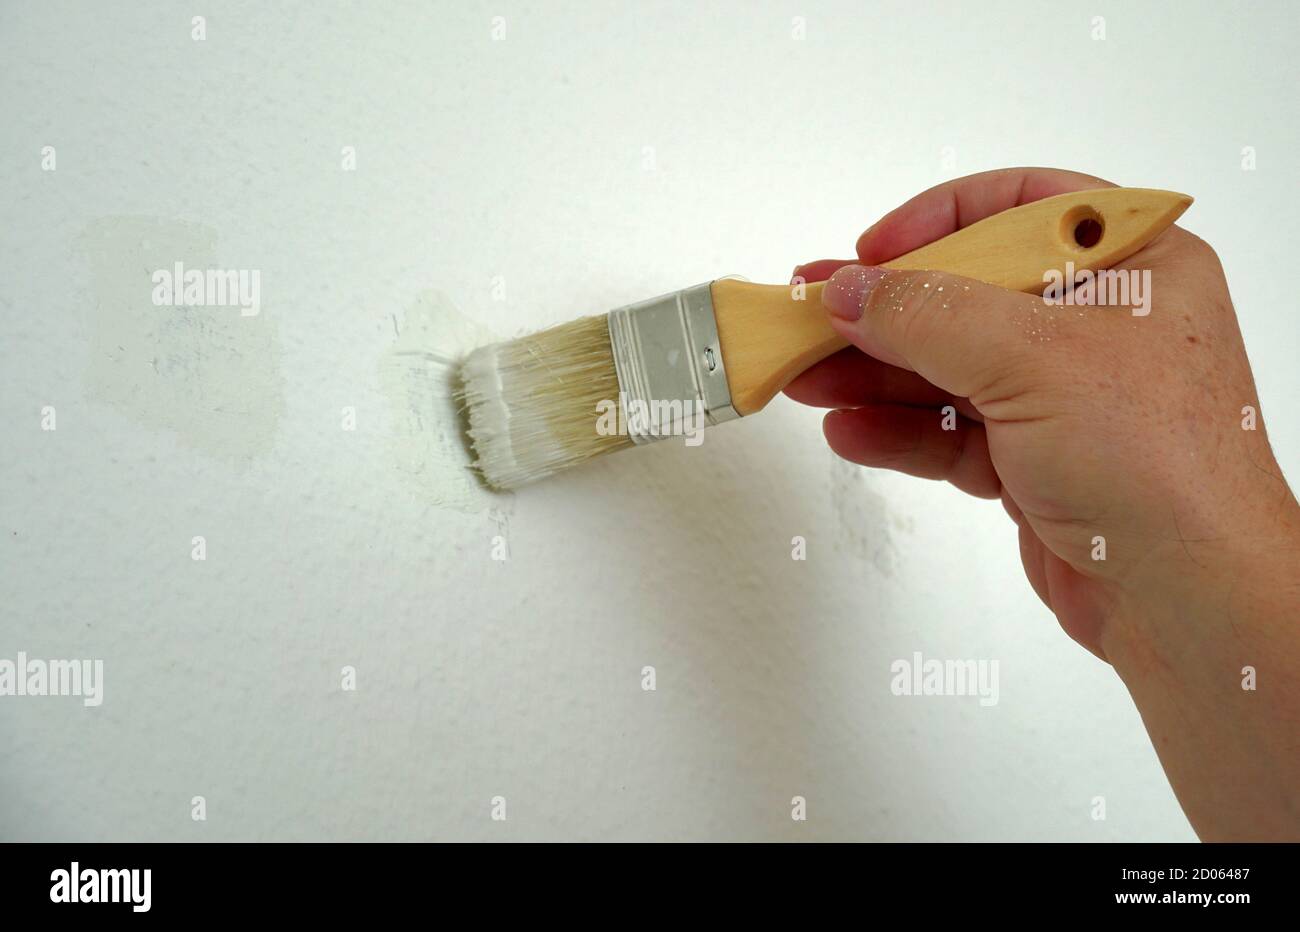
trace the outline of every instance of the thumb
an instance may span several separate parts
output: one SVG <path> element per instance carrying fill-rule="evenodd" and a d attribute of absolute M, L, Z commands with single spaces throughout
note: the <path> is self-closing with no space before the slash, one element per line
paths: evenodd
<path fill-rule="evenodd" d="M 854 265 L 838 269 L 826 283 L 821 297 L 835 331 L 864 352 L 887 363 L 916 372 L 932 384 L 956 396 L 969 398 L 976 407 L 994 394 L 1005 400 L 1016 377 L 1036 368 L 1051 337 L 1044 334 L 1052 326 L 1041 298 L 943 272 L 893 270 L 881 267 Z"/>

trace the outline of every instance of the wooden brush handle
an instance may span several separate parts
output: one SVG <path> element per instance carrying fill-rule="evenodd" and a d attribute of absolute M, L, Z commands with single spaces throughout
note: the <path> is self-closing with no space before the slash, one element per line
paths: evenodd
<path fill-rule="evenodd" d="M 1105 269 L 1133 254 L 1174 222 L 1193 201 L 1186 195 L 1157 190 L 1133 188 L 1104 188 L 1058 195 L 1001 212 L 889 262 L 887 268 L 939 270 L 979 280 L 1013 290 L 1042 293 L 1045 272 L 1073 262 L 1076 271 Z M 822 282 L 802 286 L 763 285 L 733 280 L 718 280 L 712 283 L 712 297 L 722 353 L 733 405 L 742 416 L 760 410 L 797 375 L 816 362 L 848 345 L 830 326 L 821 304 Z"/>

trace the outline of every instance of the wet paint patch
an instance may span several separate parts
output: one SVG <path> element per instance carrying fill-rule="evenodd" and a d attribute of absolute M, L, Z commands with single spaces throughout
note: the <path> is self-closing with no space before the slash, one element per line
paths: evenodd
<path fill-rule="evenodd" d="M 489 491 L 470 467 L 473 458 L 464 431 L 463 413 L 456 396 L 459 362 L 476 347 L 496 341 L 493 334 L 461 313 L 446 295 L 434 290 L 423 292 L 406 311 L 393 315 L 394 344 L 380 361 L 380 381 L 391 408 L 390 448 L 395 467 L 422 501 L 468 513 L 489 512 L 499 525 L 512 510 L 514 495 Z"/>

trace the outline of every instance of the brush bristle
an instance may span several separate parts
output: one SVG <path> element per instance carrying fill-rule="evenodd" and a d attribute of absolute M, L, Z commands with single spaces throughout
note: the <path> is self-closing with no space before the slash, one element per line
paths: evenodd
<path fill-rule="evenodd" d="M 618 405 L 619 388 L 606 315 L 580 319 L 524 338 L 479 349 L 468 356 L 461 368 L 462 396 L 468 411 L 468 433 L 475 451 L 475 465 L 489 485 L 501 489 L 511 489 L 604 454 L 633 444 L 625 433 L 601 434 L 597 428 L 601 401 Z"/>

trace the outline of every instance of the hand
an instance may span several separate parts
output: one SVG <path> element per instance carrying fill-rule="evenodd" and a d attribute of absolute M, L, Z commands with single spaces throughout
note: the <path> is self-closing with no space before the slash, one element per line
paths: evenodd
<path fill-rule="evenodd" d="M 1224 274 L 1213 249 L 1185 229 L 1171 228 L 1118 267 L 1150 278 L 1144 308 L 1055 306 L 1044 299 L 937 272 L 893 272 L 873 267 L 993 214 L 1036 199 L 1110 184 L 1086 175 L 1043 169 L 1014 169 L 971 176 L 931 189 L 889 214 L 859 238 L 856 263 L 822 260 L 795 270 L 809 282 L 829 278 L 822 298 L 836 330 L 854 345 L 802 373 L 786 390 L 797 401 L 835 409 L 825 418 L 824 432 L 834 452 L 857 463 L 945 480 L 973 495 L 1000 499 L 1019 528 L 1021 558 L 1030 583 L 1070 636 L 1116 667 L 1136 698 L 1180 797 L 1199 831 L 1268 834 L 1256 818 L 1223 818 L 1224 799 L 1207 800 L 1198 783 L 1198 755 L 1225 753 L 1191 733 L 1176 747 L 1162 747 L 1190 690 L 1241 706 L 1241 667 L 1289 658 L 1272 680 L 1291 687 L 1283 719 L 1259 719 L 1260 733 L 1241 738 L 1242 754 L 1290 748 L 1292 776 L 1300 768 L 1293 742 L 1300 731 L 1300 640 L 1295 633 L 1300 542 L 1300 511 L 1271 452 Z M 1274 806 L 1290 807 L 1290 837 L 1300 837 L 1297 781 L 1275 793 Z M 1227 732 L 1245 727 L 1235 720 L 1221 723 Z"/>

